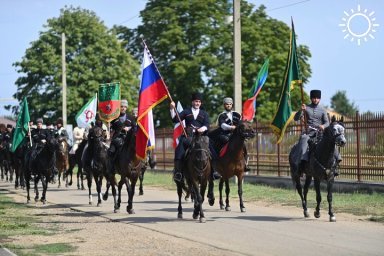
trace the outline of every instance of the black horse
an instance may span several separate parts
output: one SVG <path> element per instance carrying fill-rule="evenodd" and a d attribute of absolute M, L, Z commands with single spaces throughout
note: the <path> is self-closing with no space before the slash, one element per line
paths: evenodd
<path fill-rule="evenodd" d="M 91 192 L 92 182 L 92 178 L 94 178 L 98 195 L 98 200 L 97 207 L 102 203 L 101 196 L 101 190 L 103 177 L 107 175 L 108 156 L 107 155 L 107 146 L 103 143 L 104 137 L 103 138 L 104 132 L 102 128 L 96 126 L 91 128 L 88 135 L 88 143 L 83 153 L 82 161 L 82 165 L 86 173 L 87 178 L 87 182 L 89 193 L 89 204 L 92 205 L 92 196 Z"/>
<path fill-rule="evenodd" d="M 18 189 L 19 187 L 23 189 L 25 188 L 24 171 L 23 172 L 24 168 L 23 164 L 24 154 L 26 153 L 27 147 L 27 143 L 22 143 L 22 144 L 18 146 L 16 150 L 12 153 L 12 168 L 14 169 L 15 173 L 15 189 Z"/>
<path fill-rule="evenodd" d="M 191 191 L 192 199 L 194 203 L 193 219 L 197 219 L 199 217 L 200 222 L 203 223 L 206 221 L 204 213 L 202 206 L 203 203 L 208 182 L 208 179 L 210 179 L 211 168 L 210 161 L 211 160 L 209 148 L 209 140 L 208 136 L 203 136 L 201 133 L 195 132 L 192 137 L 191 145 L 187 151 L 185 159 L 183 162 L 182 169 L 188 186 Z M 182 195 L 183 193 L 184 181 L 176 182 L 179 202 L 178 203 L 178 218 L 183 218 L 183 215 L 181 201 Z"/>
<path fill-rule="evenodd" d="M 241 213 L 246 211 L 243 203 L 242 190 L 243 179 L 245 171 L 246 162 L 244 148 L 245 143 L 246 139 L 253 138 L 256 134 L 253 128 L 251 123 L 247 121 L 241 121 L 233 132 L 228 142 L 224 147 L 225 152 L 222 152 L 216 161 L 217 170 L 222 176 L 219 183 L 219 194 L 220 198 L 219 202 L 220 206 L 220 209 L 225 209 L 226 211 L 230 211 L 229 196 L 230 191 L 229 180 L 231 177 L 236 176 L 238 180 L 238 193 Z M 208 193 L 208 201 L 211 206 L 214 205 L 215 200 L 213 190 L 213 181 L 210 181 Z M 222 192 L 224 182 L 225 184 L 225 191 L 226 195 L 225 206 L 224 205 Z M 216 132 L 213 132 L 209 135 L 213 136 Z"/>
<path fill-rule="evenodd" d="M 307 206 L 307 194 L 313 176 L 314 180 L 314 185 L 316 193 L 316 197 L 317 205 L 314 214 L 316 218 L 320 218 L 320 205 L 321 201 L 320 182 L 324 180 L 327 184 L 327 199 L 329 208 L 328 212 L 331 222 L 337 221 L 332 209 L 332 192 L 334 181 L 334 172 L 337 166 L 337 162 L 335 156 L 335 152 L 336 146 L 342 147 L 346 145 L 345 130 L 342 117 L 338 122 L 333 115 L 330 125 L 323 131 L 317 144 L 310 144 L 309 163 L 301 163 L 301 154 L 297 152 L 301 150 L 300 141 L 293 146 L 289 155 L 289 160 L 292 179 L 300 196 L 305 217 L 309 217 Z M 299 178 L 305 173 L 305 177 L 304 192 Z"/>
<path fill-rule="evenodd" d="M 2 140 L 1 142 L 0 140 L 0 163 L 1 175 L 1 179 L 4 180 L 5 179 L 6 181 L 13 182 L 13 177 L 12 158 L 12 154 L 10 150 L 10 142 L 6 140 Z"/>
<path fill-rule="evenodd" d="M 29 194 L 30 186 L 30 181 L 33 175 L 34 182 L 35 198 L 35 202 L 37 202 L 39 197 L 38 184 L 39 180 L 41 180 L 43 188 L 42 196 L 41 196 L 40 200 L 44 205 L 46 202 L 46 195 L 48 184 L 51 179 L 53 173 L 55 161 L 55 152 L 58 147 L 58 143 L 57 139 L 52 136 L 48 136 L 45 143 L 40 143 L 33 150 L 26 154 L 27 163 L 25 166 L 25 179 L 27 191 L 27 202 L 30 203 L 30 192 Z M 35 157 L 30 158 L 32 153 Z"/>
<path fill-rule="evenodd" d="M 78 169 L 77 174 L 77 188 L 82 190 L 86 190 L 85 189 L 83 181 L 83 167 L 82 162 L 81 160 L 84 149 L 87 143 L 87 139 L 83 139 L 79 145 L 75 152 L 75 154 L 69 154 L 69 167 L 66 174 L 67 178 L 67 181 L 69 178 L 68 186 L 71 186 L 73 182 L 72 183 L 73 171 L 74 168 L 77 164 Z"/>

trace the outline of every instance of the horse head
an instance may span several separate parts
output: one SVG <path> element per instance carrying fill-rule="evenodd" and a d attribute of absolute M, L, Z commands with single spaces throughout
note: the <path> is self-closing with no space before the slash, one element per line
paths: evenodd
<path fill-rule="evenodd" d="M 196 131 L 193 134 L 188 158 L 193 162 L 194 169 L 200 173 L 198 174 L 202 174 L 206 168 L 208 164 L 210 159 L 209 142 L 209 137 L 205 136 L 200 133 Z"/>
<path fill-rule="evenodd" d="M 340 120 L 336 120 L 335 116 L 332 116 L 331 123 L 328 128 L 330 130 L 328 131 L 335 140 L 335 144 L 340 147 L 344 147 L 346 144 L 345 131 L 345 127 L 343 122 L 343 118 L 342 116 Z"/>
<path fill-rule="evenodd" d="M 245 120 L 241 120 L 235 130 L 234 133 L 237 133 L 242 137 L 246 139 L 254 138 L 256 134 L 255 128 L 254 130 L 250 121 Z"/>

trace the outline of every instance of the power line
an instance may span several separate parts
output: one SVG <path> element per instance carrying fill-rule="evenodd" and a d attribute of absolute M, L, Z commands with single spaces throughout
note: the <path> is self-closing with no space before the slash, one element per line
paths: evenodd
<path fill-rule="evenodd" d="M 301 4 L 307 2 L 312 1 L 310 0 L 305 0 L 303 1 L 297 2 L 282 6 L 271 9 L 266 9 L 267 12 L 270 12 L 276 10 L 285 8 L 290 7 L 292 6 Z"/>

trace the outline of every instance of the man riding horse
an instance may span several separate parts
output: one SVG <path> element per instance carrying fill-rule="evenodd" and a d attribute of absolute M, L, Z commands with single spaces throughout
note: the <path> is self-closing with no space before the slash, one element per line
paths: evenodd
<path fill-rule="evenodd" d="M 217 156 L 224 145 L 228 143 L 230 136 L 231 136 L 241 120 L 241 114 L 233 110 L 233 99 L 229 97 L 225 97 L 223 101 L 224 108 L 223 112 L 219 114 L 218 119 L 218 128 L 210 133 L 210 139 L 213 139 L 211 144 L 214 148 L 216 152 L 213 156 L 215 161 L 219 157 Z M 246 163 L 245 170 L 246 172 L 250 171 L 248 164 L 248 156 L 246 146 L 244 143 L 244 158 L 246 159 Z"/>
<path fill-rule="evenodd" d="M 180 120 L 177 118 L 175 110 L 175 103 L 172 101 L 170 105 L 171 116 L 174 123 L 185 120 L 185 126 L 188 137 L 187 138 L 184 134 L 180 136 L 178 145 L 175 150 L 174 165 L 174 175 L 173 179 L 178 182 L 181 182 L 183 178 L 182 167 L 183 162 L 185 155 L 186 150 L 189 146 L 191 142 L 191 136 L 195 130 L 206 135 L 210 125 L 208 113 L 200 108 L 202 99 L 202 95 L 199 93 L 194 93 L 191 98 L 192 102 L 192 107 L 184 109 L 183 111 L 179 113 Z M 212 168 L 212 179 L 218 179 L 222 177 L 217 171 Z"/>
<path fill-rule="evenodd" d="M 300 119 L 304 119 L 306 122 L 306 130 L 300 137 L 299 141 L 300 147 L 299 154 L 301 154 L 301 165 L 304 165 L 309 162 L 309 151 L 312 147 L 312 146 L 320 139 L 316 137 L 321 135 L 325 128 L 329 126 L 329 119 L 326 111 L 324 107 L 319 104 L 321 99 L 321 90 L 311 90 L 310 93 L 311 104 L 302 104 L 301 110 L 296 113 L 293 120 L 297 121 Z M 335 159 L 337 163 L 336 167 L 342 160 L 340 155 L 337 149 L 335 151 Z M 334 176 L 338 176 L 337 167 L 334 171 Z M 311 146 L 308 151 L 308 145 L 312 145 Z"/>
<path fill-rule="evenodd" d="M 135 129 L 136 124 L 135 117 L 128 113 L 127 114 L 128 102 L 126 99 L 121 100 L 120 112 L 120 116 L 111 122 L 113 134 L 109 150 L 108 148 L 108 153 L 110 157 L 112 170 L 110 171 L 114 172 L 113 164 L 122 146 L 123 146 L 126 135 L 131 129 Z"/>

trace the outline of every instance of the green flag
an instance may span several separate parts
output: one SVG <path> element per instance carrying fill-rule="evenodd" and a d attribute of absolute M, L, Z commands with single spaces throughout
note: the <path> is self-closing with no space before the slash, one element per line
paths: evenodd
<path fill-rule="evenodd" d="M 287 126 L 292 120 L 294 116 L 294 113 L 292 113 L 291 98 L 291 91 L 294 87 L 294 85 L 301 85 L 302 81 L 301 80 L 299 67 L 296 49 L 296 43 L 294 27 L 293 20 L 292 21 L 292 29 L 290 39 L 290 50 L 288 56 L 281 93 L 277 111 L 270 126 L 277 137 L 277 144 L 280 143 L 284 135 Z"/>
<path fill-rule="evenodd" d="M 17 119 L 16 128 L 15 128 L 12 140 L 12 144 L 11 151 L 14 152 L 20 144 L 21 144 L 25 137 L 28 132 L 28 127 L 30 119 L 27 100 L 25 96 L 22 102 L 20 107 L 20 111 Z"/>
<path fill-rule="evenodd" d="M 109 122 L 119 117 L 120 113 L 120 85 L 117 81 L 117 83 L 104 84 L 100 85 L 99 90 L 99 101 L 98 106 L 100 119 L 106 122 Z"/>

